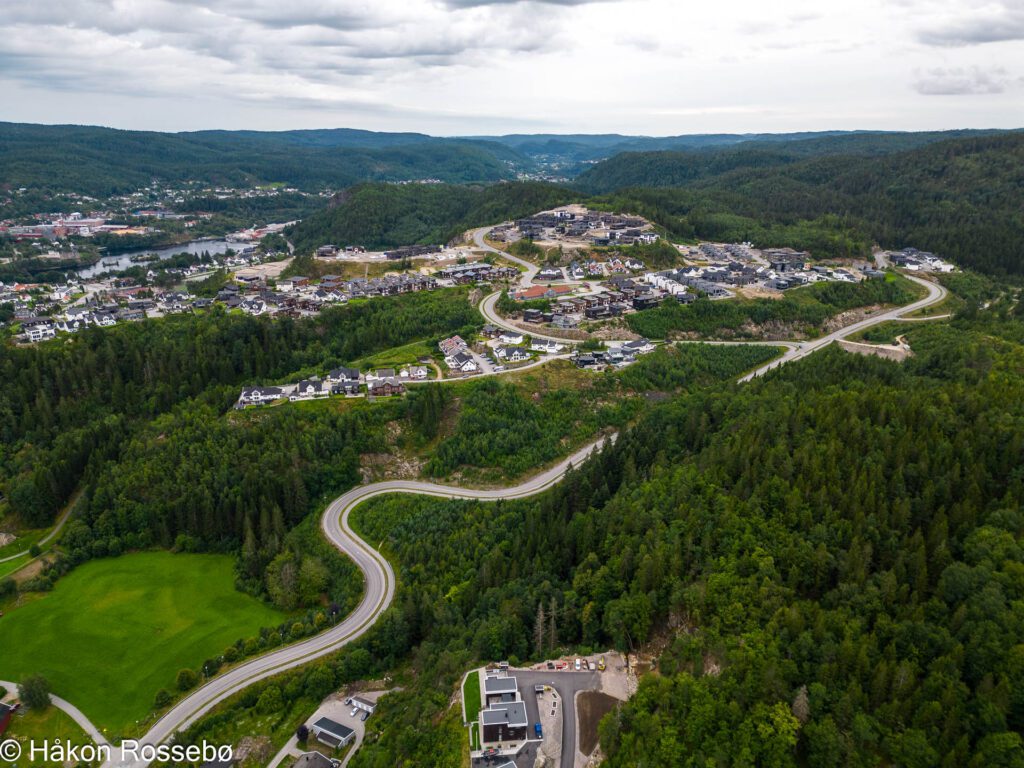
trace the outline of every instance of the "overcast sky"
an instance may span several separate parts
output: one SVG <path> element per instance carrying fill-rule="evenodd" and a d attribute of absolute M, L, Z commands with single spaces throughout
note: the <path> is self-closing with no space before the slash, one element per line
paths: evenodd
<path fill-rule="evenodd" d="M 0 0 L 0 120 L 92 124 L 159 130 L 218 128 L 278 129 L 332 127 L 420 131 L 440 135 L 525 132 L 614 132 L 654 135 L 871 128 L 908 130 L 1024 126 L 1024 0 L 813 0 L 719 0 L 699 2 L 688 0 L 311 0 Z"/>

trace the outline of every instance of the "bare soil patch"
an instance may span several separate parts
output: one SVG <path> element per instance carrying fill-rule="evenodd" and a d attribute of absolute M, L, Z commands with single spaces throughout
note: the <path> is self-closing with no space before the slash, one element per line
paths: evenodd
<path fill-rule="evenodd" d="M 616 698 L 599 691 L 584 691 L 577 696 L 577 713 L 579 724 L 579 739 L 580 751 L 585 755 L 591 755 L 598 746 L 598 724 L 603 717 L 610 712 L 620 703 Z"/>

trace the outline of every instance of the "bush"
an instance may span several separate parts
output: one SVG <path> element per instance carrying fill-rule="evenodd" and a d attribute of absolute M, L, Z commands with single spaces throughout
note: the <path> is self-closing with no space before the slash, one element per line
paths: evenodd
<path fill-rule="evenodd" d="M 43 711 L 48 708 L 51 702 L 50 693 L 50 683 L 41 675 L 34 675 L 26 678 L 18 687 L 19 697 L 24 705 L 31 709 Z"/>
<path fill-rule="evenodd" d="M 154 702 L 155 707 L 160 708 L 167 706 L 171 701 L 172 698 L 170 693 L 165 689 L 160 689 L 156 694 Z"/>
<path fill-rule="evenodd" d="M 198 676 L 194 670 L 188 669 L 181 669 L 177 675 L 176 682 L 177 689 L 182 692 L 187 691 L 194 687 L 198 681 Z"/>

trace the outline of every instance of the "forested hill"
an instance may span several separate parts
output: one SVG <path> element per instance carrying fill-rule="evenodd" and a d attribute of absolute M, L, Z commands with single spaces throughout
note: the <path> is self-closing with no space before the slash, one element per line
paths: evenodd
<path fill-rule="evenodd" d="M 157 180 L 171 183 L 191 180 L 226 185 L 247 185 L 276 182 L 313 190 L 325 187 L 339 188 L 367 180 L 401 180 L 434 178 L 449 182 L 495 181 L 512 176 L 507 163 L 519 156 L 505 145 L 471 140 L 438 139 L 419 134 L 381 134 L 363 131 L 337 130 L 269 133 L 250 131 L 211 131 L 191 133 L 168 133 L 118 130 L 83 126 L 52 126 L 0 123 L 0 185 L 100 195 L 131 191 Z"/>
<path fill-rule="evenodd" d="M 487 186 L 363 184 L 335 196 L 330 206 L 301 222 L 290 230 L 289 236 L 299 253 L 308 252 L 323 244 L 358 245 L 373 249 L 418 243 L 442 243 L 468 228 L 523 216 L 547 208 L 571 202 L 578 196 L 570 190 L 553 185 L 535 182 L 516 182 Z"/>
<path fill-rule="evenodd" d="M 874 156 L 863 153 L 831 154 L 805 158 L 789 149 L 799 141 L 778 150 L 765 147 L 739 149 L 715 153 L 671 152 L 623 154 L 599 164 L 576 180 L 579 187 L 588 192 L 606 193 L 618 190 L 621 196 L 644 201 L 675 232 L 708 238 L 764 240 L 767 230 L 834 217 L 822 227 L 845 232 L 848 239 L 860 241 L 862 250 L 873 241 L 885 247 L 913 246 L 936 251 L 962 264 L 993 273 L 1024 273 L 1024 260 L 1020 257 L 1024 228 L 1024 132 L 1010 133 L 938 142 L 907 151 Z"/>

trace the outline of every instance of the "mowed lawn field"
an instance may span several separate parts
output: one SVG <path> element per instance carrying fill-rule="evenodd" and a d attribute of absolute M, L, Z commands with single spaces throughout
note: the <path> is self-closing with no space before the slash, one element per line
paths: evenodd
<path fill-rule="evenodd" d="M 198 669 L 206 659 L 217 656 L 237 639 L 255 636 L 261 627 L 278 625 L 288 616 L 234 588 L 233 559 L 229 556 L 150 552 L 88 562 L 58 581 L 52 592 L 0 616 L 0 679 L 17 681 L 30 674 L 41 673 L 50 681 L 54 693 L 74 703 L 99 727 L 114 736 L 150 712 L 156 692 L 162 688 L 173 691 L 177 672 L 183 668 Z"/>

